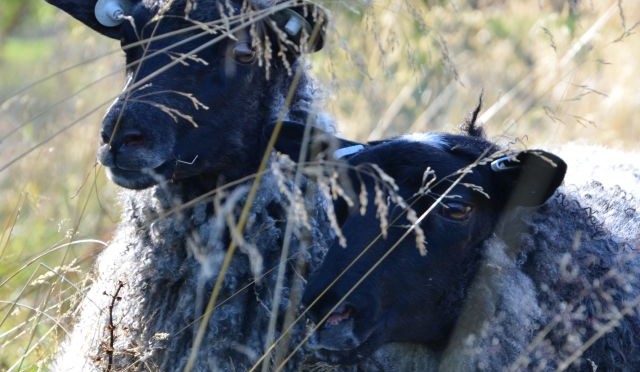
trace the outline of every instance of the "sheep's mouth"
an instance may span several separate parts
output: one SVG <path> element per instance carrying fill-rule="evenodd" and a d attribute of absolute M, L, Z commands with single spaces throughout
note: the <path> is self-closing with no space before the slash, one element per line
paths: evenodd
<path fill-rule="evenodd" d="M 377 322 L 373 322 L 374 325 L 363 332 L 359 332 L 356 328 L 356 323 L 369 323 L 364 319 L 360 319 L 356 310 L 352 307 L 348 305 L 342 305 L 329 315 L 320 327 L 316 330 L 316 334 L 312 338 L 309 347 L 314 350 L 316 359 L 328 362 L 334 364 L 354 364 L 368 356 L 379 346 L 375 340 L 378 337 L 372 337 L 377 329 Z"/>
<path fill-rule="evenodd" d="M 324 327 L 331 327 L 339 325 L 339 324 L 352 318 L 353 310 L 352 306 L 344 305 L 338 308 L 337 310 L 330 314 L 327 318 L 324 323 Z"/>
<path fill-rule="evenodd" d="M 138 170 L 124 169 L 116 166 L 112 167 L 106 167 L 108 178 L 113 182 L 122 187 L 130 189 L 139 190 L 153 186 L 163 181 L 170 179 L 172 175 L 174 167 L 174 161 L 167 161 L 154 168 L 143 168 Z"/>

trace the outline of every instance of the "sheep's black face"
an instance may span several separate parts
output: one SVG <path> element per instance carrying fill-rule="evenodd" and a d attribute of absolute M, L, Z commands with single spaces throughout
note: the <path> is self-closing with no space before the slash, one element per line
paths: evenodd
<path fill-rule="evenodd" d="M 238 42 L 226 37 L 196 53 L 192 53 L 221 35 L 210 34 L 199 28 L 186 32 L 193 24 L 174 12 L 168 12 L 157 21 L 152 21 L 155 14 L 140 4 L 133 9 L 134 26 L 128 22 L 122 24 L 122 46 L 126 53 L 128 82 L 122 95 L 109 110 L 103 122 L 102 143 L 98 153 L 100 162 L 107 167 L 108 174 L 115 183 L 128 188 L 145 188 L 163 179 L 179 179 L 207 171 L 234 177 L 242 176 L 234 171 L 242 169 L 252 171 L 256 154 L 248 149 L 258 149 L 257 136 L 259 125 L 269 118 L 267 108 L 260 105 L 267 87 L 265 71 L 252 56 L 237 56 L 233 54 Z M 162 71 L 174 61 L 186 56 L 184 60 Z M 140 44 L 140 40 L 156 38 L 152 42 Z M 250 52 L 251 41 L 246 40 Z M 218 14 L 213 14 L 213 19 L 220 18 Z M 175 32 L 177 36 L 165 37 Z"/>
<path fill-rule="evenodd" d="M 127 81 L 124 91 L 109 109 L 103 121 L 98 159 L 106 168 L 109 178 L 125 188 L 142 189 L 166 180 L 175 181 L 199 175 L 223 176 L 228 180 L 238 178 L 255 171 L 261 155 L 261 127 L 275 119 L 274 112 L 283 99 L 273 93 L 286 94 L 291 76 L 288 67 L 294 64 L 300 53 L 300 39 L 321 15 L 312 13 L 317 10 L 298 7 L 282 16 L 281 12 L 254 8 L 253 2 L 220 0 L 133 1 L 125 13 L 127 17 L 117 26 L 104 28 L 89 11 L 95 5 L 93 1 L 48 0 L 105 35 L 120 39 L 126 57 Z M 273 29 L 285 27 L 286 17 L 297 17 L 305 25 L 296 38 Z M 267 39 L 271 44 L 273 55 L 263 52 Z M 276 56 L 276 51 L 285 51 Z"/>
<path fill-rule="evenodd" d="M 492 169 L 489 161 L 475 166 L 437 205 L 433 204 L 460 175 L 459 171 L 483 157 L 489 158 L 495 150 L 490 143 L 478 138 L 450 135 L 431 135 L 418 142 L 415 137 L 392 140 L 363 151 L 349 160 L 350 165 L 376 164 L 396 180 L 401 194 L 419 215 L 434 207 L 420 225 L 424 232 L 428 254 L 420 255 L 413 233 L 401 240 L 409 224 L 403 208 L 390 202 L 388 236 L 378 238 L 380 221 L 376 216 L 375 180 L 363 174 L 350 176 L 352 183 L 365 185 L 368 197 L 366 213 L 361 215 L 356 206 L 350 210 L 338 208 L 347 245 L 344 249 L 337 242 L 331 247 L 320 268 L 313 274 L 305 291 L 303 302 L 316 322 L 323 322 L 311 340 L 320 357 L 335 363 L 352 363 L 370 354 L 383 344 L 390 342 L 407 342 L 422 343 L 437 347 L 444 345 L 461 309 L 466 291 L 478 265 L 482 243 L 493 231 L 502 211 L 510 204 L 532 205 L 544 202 L 561 182 L 565 168 L 561 160 L 549 154 L 548 159 L 557 162 L 557 167 L 543 160 L 532 160 L 530 153 L 523 153 L 518 168 L 533 161 L 536 181 L 540 183 L 533 191 L 521 189 L 522 197 L 514 194 L 514 181 L 526 176 L 521 169 L 512 169 L 501 172 Z M 426 195 L 414 195 L 422 186 L 424 172 L 428 166 L 434 171 L 435 179 Z M 544 177 L 552 179 L 545 184 Z"/>

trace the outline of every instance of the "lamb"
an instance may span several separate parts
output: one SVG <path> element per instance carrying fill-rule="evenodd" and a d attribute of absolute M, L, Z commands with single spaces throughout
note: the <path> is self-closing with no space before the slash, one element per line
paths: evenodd
<path fill-rule="evenodd" d="M 62 343 L 52 369 L 63 371 L 144 369 L 157 370 L 246 370 L 256 363 L 283 324 L 286 309 L 295 309 L 306 267 L 317 265 L 331 233 L 324 211 L 326 199 L 304 180 L 299 183 L 308 193 L 297 196 L 293 182 L 277 175 L 283 161 L 271 154 L 270 167 L 255 190 L 248 187 L 270 145 L 261 136 L 264 126 L 283 120 L 331 128 L 313 108 L 315 89 L 300 55 L 320 49 L 326 16 L 321 8 L 305 2 L 206 0 L 193 1 L 47 0 L 105 36 L 120 40 L 126 55 L 128 84 L 104 117 L 98 158 L 111 180 L 124 188 L 122 221 L 111 244 L 98 257 L 91 285 L 74 314 L 76 320 L 72 335 Z M 289 334 L 293 343 L 301 335 L 299 326 Z M 240 218 L 246 221 L 245 229 L 237 231 Z M 301 218 L 286 219 L 293 209 Z M 236 244 L 242 252 L 231 256 Z M 225 181 L 233 186 L 218 187 Z M 245 203 L 252 208 L 240 210 Z M 295 359 L 288 368 L 296 368 Z"/>
<path fill-rule="evenodd" d="M 460 371 L 493 370 L 640 370 L 640 316 L 637 310 L 640 303 L 640 210 L 636 193 L 640 185 L 637 156 L 631 153 L 619 168 L 630 171 L 623 177 L 627 190 L 616 184 L 616 177 L 598 181 L 598 174 L 590 171 L 591 179 L 572 171 L 564 186 L 560 186 L 567 167 L 561 158 L 544 150 L 508 151 L 500 148 L 484 138 L 473 114 L 464 135 L 434 134 L 403 136 L 369 145 L 347 159 L 350 171 L 343 183 L 350 183 L 356 191 L 363 187 L 366 193 L 352 195 L 353 207 L 339 200 L 335 205 L 346 241 L 346 249 L 336 239 L 319 269 L 311 277 L 302 300 L 306 311 L 317 324 L 309 345 L 319 360 L 338 365 L 358 364 L 362 368 Z M 376 189 L 385 190 L 372 163 L 397 182 L 397 196 L 391 186 L 380 200 L 387 200 L 386 236 L 382 234 L 377 214 Z M 418 225 L 416 239 L 406 236 L 412 223 Z M 409 209 L 426 216 L 423 221 L 411 216 Z M 420 234 L 427 250 L 420 254 Z M 571 158 L 580 157 L 573 145 Z"/>

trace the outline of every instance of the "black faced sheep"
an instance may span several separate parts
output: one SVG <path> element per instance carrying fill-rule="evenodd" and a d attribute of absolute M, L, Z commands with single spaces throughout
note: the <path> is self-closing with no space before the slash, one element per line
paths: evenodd
<path fill-rule="evenodd" d="M 637 155 L 624 163 L 627 191 L 616 185 L 616 175 L 589 172 L 589 179 L 574 173 L 561 188 L 566 166 L 562 159 L 543 150 L 505 151 L 484 139 L 472 121 L 467 135 L 431 134 L 405 136 L 366 146 L 348 158 L 349 182 L 362 195 L 352 207 L 336 204 L 346 242 L 346 249 L 336 240 L 319 269 L 312 276 L 302 297 L 308 312 L 318 325 L 309 342 L 319 359 L 335 364 L 351 364 L 388 370 L 494 371 L 499 370 L 640 370 L 640 317 L 637 310 L 640 303 L 640 211 L 637 195 L 640 184 Z M 386 192 L 377 168 L 396 181 L 401 199 Z M 418 243 L 408 228 L 417 218 L 407 213 L 407 205 L 424 218 L 418 221 Z M 382 234 L 379 203 L 389 212 Z M 425 241 L 426 255 L 416 246 L 421 239 Z M 601 162 L 592 156 L 586 167 Z M 604 153 L 582 152 L 582 157 Z"/>
<path fill-rule="evenodd" d="M 296 198 L 290 182 L 266 173 L 255 194 L 249 193 L 247 184 L 212 194 L 221 181 L 239 181 L 257 171 L 267 143 L 262 139 L 263 127 L 280 119 L 323 126 L 313 111 L 314 87 L 298 58 L 305 49 L 311 51 L 321 48 L 324 17 L 321 9 L 302 1 L 152 0 L 47 0 L 100 33 L 121 41 L 127 63 L 127 85 L 104 118 L 98 159 L 113 182 L 132 190 L 123 193 L 124 217 L 112 243 L 98 256 L 93 283 L 77 309 L 76 322 L 71 336 L 62 343 L 53 367 L 59 371 L 144 369 L 157 370 L 244 370 L 250 367 L 266 349 L 269 333 L 277 335 L 286 308 L 296 309 L 295 290 L 304 274 L 304 264 L 319 260 L 331 230 L 323 214 L 325 199 L 308 186 L 306 198 Z M 292 219 L 294 236 L 284 234 L 289 209 L 296 209 L 303 218 Z M 205 312 L 214 291 L 218 293 L 213 312 Z M 236 221 L 245 217 L 246 225 L 241 235 L 236 230 Z M 282 241 L 289 241 L 289 253 L 281 259 Z M 251 203 L 250 212 L 239 217 L 243 203 Z M 237 244 L 243 254 L 228 255 Z M 299 203 L 291 208 L 293 198 Z"/>

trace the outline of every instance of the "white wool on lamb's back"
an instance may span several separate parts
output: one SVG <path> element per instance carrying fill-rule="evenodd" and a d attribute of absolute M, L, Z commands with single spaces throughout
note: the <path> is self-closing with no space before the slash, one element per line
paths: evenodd
<path fill-rule="evenodd" d="M 634 225 L 633 215 L 640 209 L 640 152 L 608 148 L 601 146 L 576 143 L 570 143 L 557 149 L 557 151 L 569 165 L 565 179 L 565 187 L 569 193 L 581 195 L 581 204 L 592 209 L 598 220 L 619 242 L 635 242 L 636 246 L 640 246 L 640 232 Z M 622 203 L 616 207 L 613 203 Z M 619 200 L 614 200 L 610 196 Z"/>
<path fill-rule="evenodd" d="M 628 151 L 583 143 L 572 142 L 552 150 L 563 158 L 569 166 L 565 178 L 565 185 L 582 185 L 594 180 L 608 187 L 618 186 L 626 192 L 634 194 L 636 199 L 640 198 L 640 156 L 640 151 Z"/>

